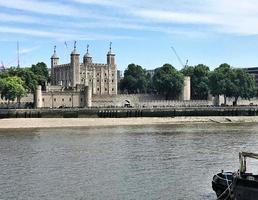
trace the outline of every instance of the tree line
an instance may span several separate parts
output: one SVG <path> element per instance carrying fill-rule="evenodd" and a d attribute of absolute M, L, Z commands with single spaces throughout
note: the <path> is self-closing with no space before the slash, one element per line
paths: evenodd
<path fill-rule="evenodd" d="M 161 67 L 155 69 L 153 75 L 139 65 L 133 64 L 129 64 L 124 73 L 124 78 L 120 81 L 119 86 L 121 92 L 131 94 L 142 93 L 157 94 L 165 96 L 168 99 L 178 99 L 184 86 L 184 76 L 191 76 L 191 100 L 206 100 L 211 93 L 213 96 L 220 95 L 224 95 L 224 104 L 226 105 L 226 101 L 228 97 L 233 98 L 235 106 L 239 97 L 247 99 L 257 96 L 257 87 L 254 76 L 251 75 L 243 69 L 235 68 L 225 63 L 211 71 L 208 66 L 201 64 L 194 66 L 188 66 L 179 71 L 169 64 L 165 64 Z M 9 102 L 17 99 L 18 101 L 28 93 L 35 93 L 38 84 L 44 86 L 44 84 L 50 81 L 48 70 L 46 64 L 41 62 L 28 68 L 10 68 L 0 73 L 0 86 L 1 98 L 5 99 Z"/>
<path fill-rule="evenodd" d="M 227 97 L 234 98 L 234 105 L 237 105 L 239 97 L 247 99 L 257 96 L 257 87 L 254 76 L 248 73 L 246 70 L 232 67 L 228 64 L 224 63 L 212 71 L 211 72 L 208 66 L 201 64 L 194 66 L 187 66 L 179 71 L 169 64 L 165 64 L 161 67 L 155 69 L 153 76 L 140 66 L 135 64 L 129 64 L 124 73 L 124 77 L 121 81 L 119 87 L 122 93 L 136 94 L 137 93 L 148 93 L 164 95 L 168 99 L 178 99 L 184 86 L 184 76 L 191 76 L 191 100 L 207 100 L 209 93 L 214 96 L 223 95 L 225 106 L 226 104 Z"/>
<path fill-rule="evenodd" d="M 36 90 L 38 85 L 42 85 L 42 86 L 49 81 L 49 75 L 46 63 L 40 62 L 28 68 L 20 68 L 12 67 L 8 69 L 7 69 L 0 73 L 0 86 L 1 98 L 7 100 L 9 105 L 10 101 L 13 101 L 17 99 L 18 103 L 20 103 L 20 99 L 25 96 L 26 96 L 27 93 L 35 93 Z"/>

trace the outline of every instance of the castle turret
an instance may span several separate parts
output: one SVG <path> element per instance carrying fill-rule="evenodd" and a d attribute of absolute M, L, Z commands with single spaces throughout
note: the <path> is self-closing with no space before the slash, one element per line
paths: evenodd
<path fill-rule="evenodd" d="M 109 51 L 107 54 L 107 64 L 110 65 L 115 65 L 115 54 L 112 53 L 112 42 L 110 42 L 110 46 Z"/>
<path fill-rule="evenodd" d="M 42 99 L 42 89 L 41 85 L 38 85 L 36 91 L 36 96 L 35 101 L 37 101 L 33 103 L 35 103 L 35 107 L 38 108 L 42 108 L 43 104 Z"/>
<path fill-rule="evenodd" d="M 55 74 L 54 70 L 55 66 L 57 66 L 59 63 L 59 58 L 56 53 L 56 46 L 54 46 L 54 53 L 51 58 L 51 85 L 54 85 L 56 81 L 55 78 Z"/>
<path fill-rule="evenodd" d="M 74 43 L 74 49 L 71 53 L 71 72 L 70 70 L 71 77 L 70 75 L 71 79 L 71 86 L 74 87 L 77 85 L 75 84 L 80 84 L 80 55 L 81 54 L 77 53 L 76 48 L 76 40 Z"/>
<path fill-rule="evenodd" d="M 92 62 L 92 58 L 89 53 L 89 45 L 87 45 L 87 51 L 83 58 L 83 63 L 86 64 L 91 64 Z"/>
<path fill-rule="evenodd" d="M 184 79 L 184 84 L 180 100 L 184 101 L 188 101 L 191 100 L 191 78 L 189 76 L 185 76 Z"/>
<path fill-rule="evenodd" d="M 110 42 L 110 46 L 109 51 L 107 55 L 108 74 L 108 86 L 107 91 L 108 89 L 108 94 L 112 95 L 116 95 L 117 93 L 117 68 L 115 62 L 115 55 L 116 54 L 112 53 L 112 42 Z"/>

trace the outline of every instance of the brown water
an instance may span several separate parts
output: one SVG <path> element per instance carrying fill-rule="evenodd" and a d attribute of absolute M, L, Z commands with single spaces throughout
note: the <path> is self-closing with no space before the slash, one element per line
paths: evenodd
<path fill-rule="evenodd" d="M 183 125 L 98 128 L 54 129 L 0 131 L 0 199 L 31 199 L 35 200 L 52 199 L 88 199 L 129 199 L 148 200 L 153 199 L 185 199 L 198 200 L 202 199 L 215 200 L 215 195 L 211 187 L 211 180 L 213 175 L 223 169 L 232 171 L 238 168 L 238 152 L 242 150 L 258 152 L 258 125 Z M 258 168 L 255 168 L 255 163 L 251 163 L 248 168 L 258 173 Z"/>

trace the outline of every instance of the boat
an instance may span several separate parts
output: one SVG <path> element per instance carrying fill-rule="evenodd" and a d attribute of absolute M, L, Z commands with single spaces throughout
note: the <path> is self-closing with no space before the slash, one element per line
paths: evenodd
<path fill-rule="evenodd" d="M 215 192 L 217 196 L 217 199 L 222 200 L 257 200 L 258 198 L 258 176 L 257 174 L 249 173 L 245 172 L 247 171 L 246 162 L 246 158 L 250 158 L 257 159 L 258 161 L 258 154 L 254 153 L 244 152 L 240 152 L 239 155 L 240 168 L 235 172 L 223 172 L 223 171 L 213 176 L 212 183 L 212 187 Z"/>
<path fill-rule="evenodd" d="M 232 182 L 233 177 L 233 173 L 231 172 L 223 172 L 223 170 L 219 173 L 213 176 L 212 183 L 212 187 L 213 189 L 216 193 L 218 199 L 221 200 L 229 200 Z"/>

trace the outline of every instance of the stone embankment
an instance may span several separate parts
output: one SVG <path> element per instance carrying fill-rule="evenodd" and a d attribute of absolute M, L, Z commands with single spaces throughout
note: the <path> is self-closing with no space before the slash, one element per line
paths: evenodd
<path fill-rule="evenodd" d="M 111 108 L 80 108 L 46 109 L 22 109 L 18 110 L 14 109 L 0 109 L 0 118 L 119 118 L 142 117 L 178 117 L 187 116 L 191 117 L 204 116 L 258 116 L 258 106 L 247 106 L 241 107 L 176 107 L 166 108 L 168 107 L 160 108 Z"/>

